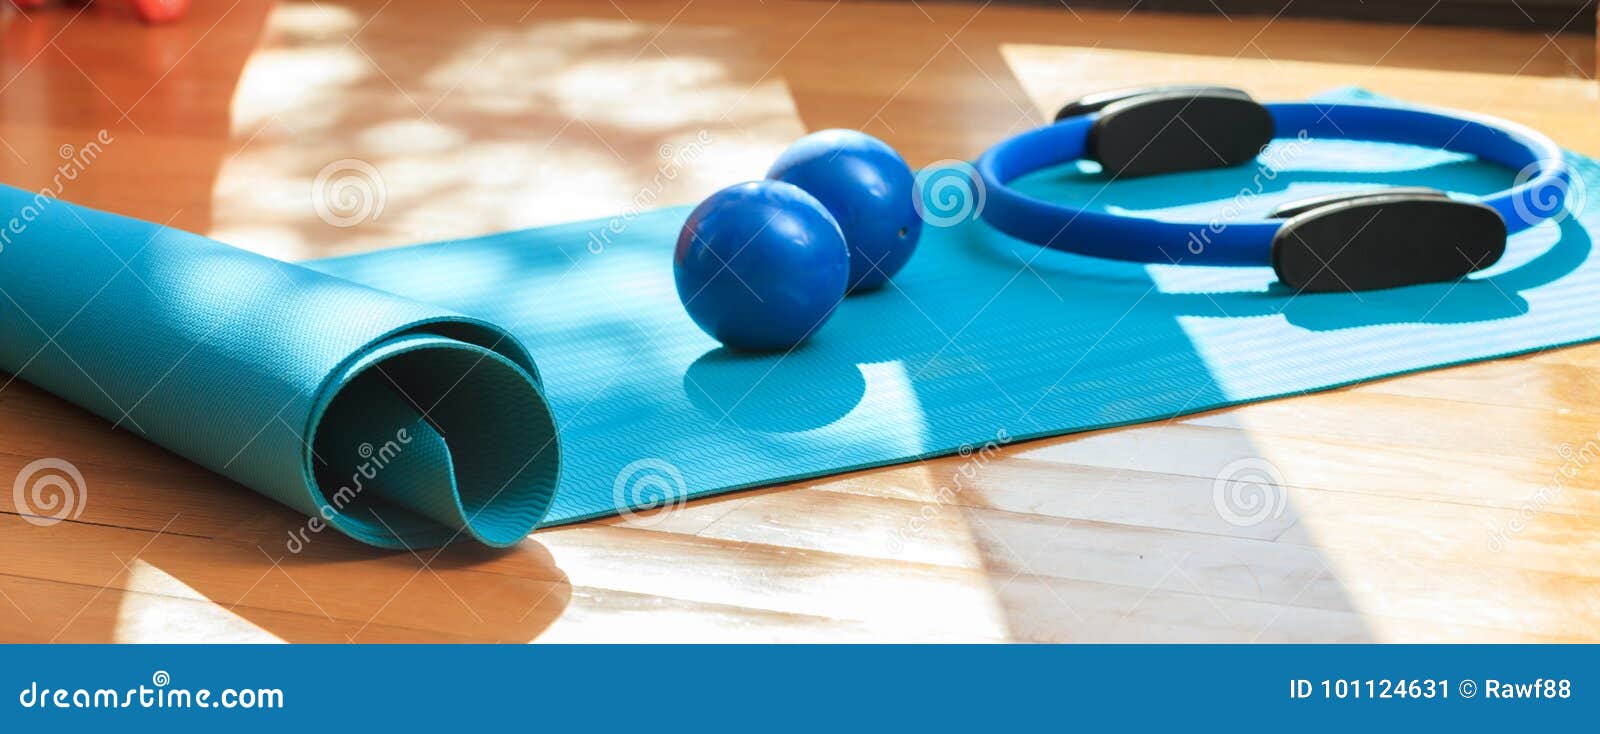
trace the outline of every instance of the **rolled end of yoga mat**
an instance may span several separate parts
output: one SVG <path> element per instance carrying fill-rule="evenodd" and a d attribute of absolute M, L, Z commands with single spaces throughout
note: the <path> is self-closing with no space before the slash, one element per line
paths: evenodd
<path fill-rule="evenodd" d="M 377 547 L 414 548 L 439 545 L 464 536 L 498 548 L 518 542 L 542 519 L 555 495 L 560 459 L 556 428 L 531 356 L 509 333 L 495 325 L 222 244 L 200 236 L 0 186 L 0 368 L 312 517 L 290 533 L 289 548 L 301 547 L 328 526 Z"/>

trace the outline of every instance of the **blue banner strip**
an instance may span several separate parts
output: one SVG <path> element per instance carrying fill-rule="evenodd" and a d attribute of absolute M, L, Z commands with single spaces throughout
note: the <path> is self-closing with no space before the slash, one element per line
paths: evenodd
<path fill-rule="evenodd" d="M 1210 729 L 1346 730 L 1355 725 L 1517 727 L 1573 724 L 1587 730 L 1595 720 L 1600 660 L 1591 646 L 928 646 L 96 646 L 0 646 L 0 732 L 104 730 L 109 726 L 212 732 L 316 730 L 352 727 L 378 732 L 515 726 L 517 731 L 691 729 L 697 731 L 969 730 L 994 731 L 1035 728 L 1186 726 Z"/>

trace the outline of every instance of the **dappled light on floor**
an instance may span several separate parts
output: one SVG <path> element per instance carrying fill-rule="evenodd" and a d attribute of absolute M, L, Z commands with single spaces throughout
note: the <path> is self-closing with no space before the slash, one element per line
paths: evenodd
<path fill-rule="evenodd" d="M 250 142 L 223 161 L 215 191 L 213 238 L 290 261 L 437 239 L 462 237 L 690 202 L 732 181 L 760 178 L 785 141 L 804 132 L 785 83 L 696 49 L 724 49 L 746 43 L 731 29 L 583 17 L 519 24 L 450 24 L 426 39 L 396 36 L 408 32 L 385 15 L 352 17 L 350 9 L 289 2 L 276 7 L 268 25 L 266 47 L 251 59 L 233 101 L 234 137 Z M 329 208 L 341 215 L 330 225 Z"/>

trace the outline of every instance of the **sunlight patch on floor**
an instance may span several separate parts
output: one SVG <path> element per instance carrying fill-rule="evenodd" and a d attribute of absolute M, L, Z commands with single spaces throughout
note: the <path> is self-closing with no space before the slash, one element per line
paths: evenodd
<path fill-rule="evenodd" d="M 123 583 L 129 591 L 122 593 L 111 642 L 119 643 L 206 642 L 248 643 L 279 642 L 283 640 L 217 603 L 212 602 L 195 589 L 152 564 L 136 558 L 129 566 Z M 174 598 L 192 600 L 188 603 L 174 603 Z"/>
<path fill-rule="evenodd" d="M 264 48 L 251 57 L 232 103 L 233 150 L 223 159 L 214 190 L 213 237 L 263 254 L 294 260 L 511 230 L 697 201 L 723 185 L 762 177 L 770 161 L 803 129 L 791 92 L 780 78 L 741 78 L 726 61 L 696 50 L 741 43 L 724 28 L 652 25 L 600 19 L 571 19 L 520 26 L 460 26 L 442 30 L 434 42 L 407 55 L 367 51 L 346 10 L 288 2 L 274 10 Z"/>

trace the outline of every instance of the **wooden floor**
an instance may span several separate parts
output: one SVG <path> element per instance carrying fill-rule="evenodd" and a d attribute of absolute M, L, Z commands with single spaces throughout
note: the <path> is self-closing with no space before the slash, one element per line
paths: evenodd
<path fill-rule="evenodd" d="M 670 513 L 542 531 L 506 553 L 459 546 L 431 559 L 331 539 L 289 556 L 282 540 L 303 518 L 18 381 L 0 389 L 0 479 L 43 457 L 70 460 L 88 484 L 82 516 L 43 528 L 22 519 L 9 492 L 0 495 L 0 639 L 6 641 L 1427 641 L 1600 640 L 1600 468 L 1600 345 L 1440 371 L 1139 427 L 1008 446 L 987 464 L 958 457 L 697 501 Z M 48 183 L 68 144 L 81 149 L 104 127 L 113 141 L 64 198 L 194 231 L 284 259 L 302 259 L 615 213 L 658 185 L 662 149 L 711 136 L 701 159 L 658 186 L 657 203 L 688 203 L 733 181 L 759 177 L 780 148 L 807 130 L 854 126 L 886 139 L 915 164 L 974 155 L 1004 135 L 1041 123 L 1063 99 L 1102 88 L 1171 80 L 1231 81 L 1267 98 L 1297 97 L 1349 83 L 1424 102 L 1491 112 L 1542 129 L 1570 148 L 1600 155 L 1593 37 L 1232 17 L 1208 18 L 939 3 L 519 0 L 307 0 L 201 2 L 186 24 L 143 32 L 97 10 L 0 17 L 0 180 L 33 188 Z M 383 173 L 387 196 L 380 216 L 348 229 L 328 225 L 310 205 L 313 179 L 341 159 L 369 161 Z M 1216 503 L 1217 476 L 1243 468 L 1277 481 L 1260 522 L 1228 522 Z M 962 470 L 976 477 L 961 494 L 939 493 Z"/>

